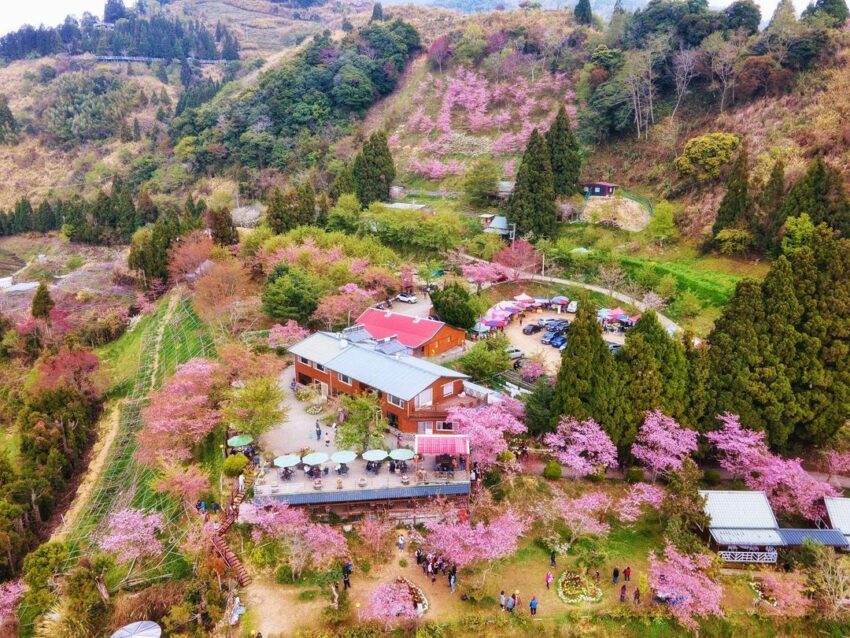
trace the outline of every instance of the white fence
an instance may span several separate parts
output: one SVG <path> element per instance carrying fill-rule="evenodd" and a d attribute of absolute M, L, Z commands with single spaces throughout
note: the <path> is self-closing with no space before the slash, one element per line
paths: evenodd
<path fill-rule="evenodd" d="M 727 562 L 744 563 L 777 563 L 777 551 L 736 551 L 728 550 L 726 551 L 720 551 L 719 555 L 723 561 Z"/>

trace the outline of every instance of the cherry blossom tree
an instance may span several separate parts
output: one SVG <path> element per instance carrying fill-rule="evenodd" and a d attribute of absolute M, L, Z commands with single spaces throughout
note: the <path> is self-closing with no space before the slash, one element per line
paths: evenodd
<path fill-rule="evenodd" d="M 137 437 L 139 447 L 137 453 L 138 459 L 147 465 L 170 464 L 177 460 L 188 460 L 191 456 L 191 448 L 202 441 L 219 423 L 221 413 L 213 407 L 210 395 L 213 385 L 213 380 L 219 369 L 219 365 L 210 361 L 196 358 L 178 367 L 174 374 L 160 390 L 151 394 L 149 405 L 141 412 L 145 425 Z"/>
<path fill-rule="evenodd" d="M 291 319 L 284 324 L 275 324 L 269 329 L 268 344 L 270 348 L 278 349 L 287 347 L 305 338 L 309 335 L 309 331 L 301 327 L 295 320 Z"/>
<path fill-rule="evenodd" d="M 567 549 L 580 539 L 590 536 L 606 536 L 610 530 L 610 525 L 603 518 L 610 510 L 613 504 L 612 497 L 602 492 L 590 492 L 576 498 L 561 497 L 556 499 L 555 506 L 568 530 L 566 548 Z"/>
<path fill-rule="evenodd" d="M 462 266 L 462 274 L 467 280 L 476 285 L 476 291 L 480 292 L 483 285 L 495 282 L 501 277 L 504 271 L 499 265 L 481 261 L 477 261 L 470 264 Z"/>
<path fill-rule="evenodd" d="M 811 600 L 804 594 L 802 583 L 790 576 L 780 577 L 766 572 L 760 583 L 763 597 L 771 603 L 767 608 L 771 613 L 783 617 L 800 617 L 805 615 L 811 607 Z"/>
<path fill-rule="evenodd" d="M 562 417 L 555 432 L 544 435 L 544 443 L 553 448 L 553 454 L 560 464 L 568 466 L 576 478 L 598 473 L 617 464 L 617 453 L 616 448 L 610 438 L 594 420 L 579 421 L 570 417 Z"/>
<path fill-rule="evenodd" d="M 485 567 L 481 574 L 482 585 L 496 561 L 514 554 L 517 550 L 519 540 L 526 530 L 528 523 L 522 516 L 512 510 L 508 510 L 486 522 L 471 523 L 464 522 L 428 521 L 424 524 L 428 531 L 425 541 L 425 546 L 435 552 L 442 555 L 447 561 L 461 568 L 477 563 L 484 563 Z"/>
<path fill-rule="evenodd" d="M 42 360 L 38 367 L 38 384 L 41 389 L 53 389 L 61 387 L 67 387 L 87 396 L 97 397 L 98 393 L 92 377 L 99 367 L 99 358 L 91 352 L 86 350 L 70 350 L 64 347 L 55 355 Z"/>
<path fill-rule="evenodd" d="M 174 242 L 168 253 L 168 270 L 170 282 L 177 283 L 183 281 L 187 276 L 196 272 L 203 263 L 209 259 L 213 248 L 213 242 L 209 234 L 201 230 L 196 230 L 189 234 L 179 238 Z"/>
<path fill-rule="evenodd" d="M 698 436 L 696 432 L 683 428 L 673 419 L 665 415 L 659 410 L 652 410 L 647 413 L 637 436 L 636 440 L 631 449 L 632 455 L 640 461 L 642 465 L 652 472 L 653 480 L 659 475 L 680 469 L 685 458 L 689 456 L 696 450 Z"/>
<path fill-rule="evenodd" d="M 5 622 L 6 620 L 15 616 L 17 612 L 17 608 L 27 589 L 22 580 L 19 579 L 14 581 L 10 581 L 0 584 L 0 622 Z"/>
<path fill-rule="evenodd" d="M 340 287 L 338 294 L 328 295 L 322 298 L 312 316 L 312 320 L 325 324 L 327 330 L 331 330 L 342 325 L 349 325 L 352 319 L 356 319 L 359 314 L 372 303 L 372 293 L 361 288 L 356 283 L 350 283 Z"/>
<path fill-rule="evenodd" d="M 521 368 L 520 373 L 521 377 L 526 381 L 531 382 L 535 381 L 545 374 L 545 368 L 541 362 L 532 360 L 528 360 Z"/>
<path fill-rule="evenodd" d="M 161 531 L 163 527 L 162 515 L 156 512 L 147 513 L 131 507 L 111 514 L 107 521 L 107 532 L 100 540 L 100 546 L 104 551 L 115 554 L 119 563 L 126 563 L 131 562 L 161 553 L 162 549 L 162 543 L 157 537 L 157 532 Z"/>
<path fill-rule="evenodd" d="M 400 621 L 417 619 L 419 615 L 408 585 L 404 582 L 395 582 L 381 584 L 370 594 L 364 615 L 367 619 L 380 621 L 384 626 L 388 633 L 393 625 Z"/>
<path fill-rule="evenodd" d="M 446 421 L 454 424 L 458 433 L 468 435 L 470 442 L 470 459 L 485 468 L 496 463 L 499 455 L 508 450 L 508 442 L 505 435 L 518 435 L 526 432 L 526 427 L 522 421 L 510 411 L 510 406 L 501 402 L 478 408 L 467 408 L 455 407 L 450 409 L 447 414 Z"/>
<path fill-rule="evenodd" d="M 666 495 L 666 491 L 661 486 L 644 483 L 636 483 L 631 485 L 626 495 L 618 501 L 616 508 L 618 518 L 623 522 L 633 522 L 639 519 L 643 512 L 645 507 L 648 506 L 656 510 L 660 508 Z"/>
<path fill-rule="evenodd" d="M 698 629 L 696 617 L 704 618 L 712 615 L 723 616 L 721 604 L 723 593 L 723 587 L 711 580 L 705 572 L 712 565 L 712 558 L 705 554 L 686 555 L 679 552 L 673 545 L 668 542 L 663 552 L 663 558 L 659 558 L 654 551 L 649 555 L 649 580 L 651 588 L 659 595 L 667 597 L 670 602 L 666 608 L 682 626 L 693 631 Z"/>
<path fill-rule="evenodd" d="M 828 481 L 835 475 L 845 475 L 850 473 L 850 452 L 840 452 L 833 450 L 826 451 L 826 459 L 828 471 Z"/>
<path fill-rule="evenodd" d="M 195 504 L 201 496 L 209 490 L 209 479 L 196 464 L 184 468 L 179 466 L 169 466 L 162 477 L 156 482 L 155 487 L 156 491 L 167 493 L 190 506 Z"/>
<path fill-rule="evenodd" d="M 441 73 L 443 64 L 453 53 L 453 46 L 451 40 L 446 36 L 441 36 L 434 40 L 434 42 L 428 47 L 428 58 L 433 64 L 437 66 Z"/>
<path fill-rule="evenodd" d="M 360 537 L 364 540 L 364 544 L 375 558 L 385 558 L 390 545 L 393 533 L 395 529 L 395 524 L 387 518 L 379 516 L 380 517 L 366 518 L 360 523 L 358 530 Z"/>
<path fill-rule="evenodd" d="M 530 243 L 523 239 L 516 239 L 512 244 L 496 253 L 493 258 L 494 262 L 511 270 L 515 279 L 517 279 L 524 273 L 533 273 L 538 271 L 541 263 L 541 255 Z"/>
<path fill-rule="evenodd" d="M 822 499 L 826 496 L 835 496 L 839 492 L 828 483 L 814 478 L 804 470 L 800 459 L 785 459 L 770 452 L 765 442 L 765 433 L 748 430 L 741 425 L 738 415 L 726 413 L 718 417 L 722 428 L 706 434 L 706 438 L 717 448 L 720 466 L 735 478 L 743 479 L 749 489 L 764 491 L 775 509 L 784 514 L 798 514 L 814 521 L 823 514 Z"/>

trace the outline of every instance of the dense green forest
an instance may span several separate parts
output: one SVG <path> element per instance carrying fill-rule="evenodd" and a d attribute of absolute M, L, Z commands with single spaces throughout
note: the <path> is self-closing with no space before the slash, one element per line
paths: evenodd
<path fill-rule="evenodd" d="M 69 15 L 61 26 L 53 27 L 27 25 L 0 38 L 0 57 L 8 61 L 63 53 L 74 54 L 90 53 L 98 55 L 137 56 L 171 59 L 197 58 L 234 60 L 239 58 L 239 44 L 235 36 L 220 23 L 213 32 L 197 21 L 184 22 L 161 15 L 143 16 L 124 8 L 123 3 L 107 2 L 103 23 L 89 13 L 79 20 Z"/>

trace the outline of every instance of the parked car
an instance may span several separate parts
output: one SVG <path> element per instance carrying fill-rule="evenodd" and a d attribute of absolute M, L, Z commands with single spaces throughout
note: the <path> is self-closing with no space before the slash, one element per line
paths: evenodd
<path fill-rule="evenodd" d="M 570 313 L 574 313 L 577 311 L 578 307 L 578 301 L 574 300 L 568 304 L 566 311 Z"/>
<path fill-rule="evenodd" d="M 411 304 L 415 304 L 418 302 L 418 298 L 414 295 L 409 293 L 401 293 L 396 296 L 396 300 L 402 302 Z"/>
<path fill-rule="evenodd" d="M 607 344 L 611 353 L 613 354 L 617 354 L 622 348 L 622 344 L 609 342 Z"/>
<path fill-rule="evenodd" d="M 535 324 L 529 324 L 524 326 L 522 330 L 523 334 L 530 335 L 535 334 L 543 329 L 542 326 Z"/>
<path fill-rule="evenodd" d="M 542 327 L 546 327 L 550 324 L 556 321 L 556 318 L 552 317 L 547 317 L 549 318 L 542 318 L 538 319 L 537 324 L 538 325 Z"/>
<path fill-rule="evenodd" d="M 518 359 L 524 356 L 523 351 L 518 348 L 514 346 L 507 346 L 505 349 L 511 359 Z"/>
<path fill-rule="evenodd" d="M 551 347 L 559 348 L 564 345 L 565 345 L 567 341 L 567 337 L 563 334 L 559 334 L 553 338 L 550 342 Z"/>
<path fill-rule="evenodd" d="M 563 352 L 566 348 L 568 344 L 568 342 L 566 339 L 564 343 L 557 349 L 561 352 Z"/>
<path fill-rule="evenodd" d="M 548 330 L 541 339 L 541 343 L 545 345 L 550 343 L 552 339 L 558 336 L 558 332 L 554 330 Z"/>

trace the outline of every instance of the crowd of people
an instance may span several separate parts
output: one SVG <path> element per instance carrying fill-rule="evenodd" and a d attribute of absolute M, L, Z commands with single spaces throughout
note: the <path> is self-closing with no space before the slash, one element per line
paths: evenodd
<path fill-rule="evenodd" d="M 456 565 L 451 564 L 440 555 L 436 555 L 432 553 L 426 553 L 417 548 L 415 554 L 417 564 L 421 567 L 424 574 L 435 584 L 439 575 L 446 576 L 448 580 L 448 584 L 453 594 L 455 590 L 457 581 L 457 569 Z M 400 546 L 403 550 L 403 542 L 400 542 Z"/>

